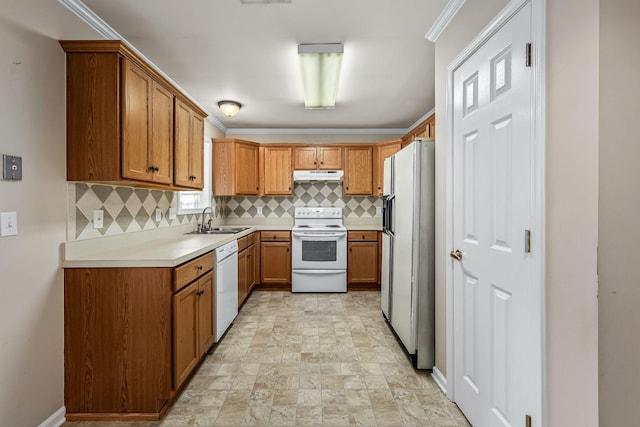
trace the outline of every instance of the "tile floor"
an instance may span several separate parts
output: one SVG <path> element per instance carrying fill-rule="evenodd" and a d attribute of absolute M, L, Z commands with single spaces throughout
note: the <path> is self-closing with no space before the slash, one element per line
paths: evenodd
<path fill-rule="evenodd" d="M 470 426 L 459 409 L 445 398 L 427 372 L 414 370 L 380 314 L 380 292 L 352 292 L 344 294 L 297 294 L 261 291 L 253 293 L 222 341 L 205 360 L 161 422 L 66 422 L 65 427 L 95 427 L 236 426 L 343 426 L 348 425 L 371 426 Z"/>

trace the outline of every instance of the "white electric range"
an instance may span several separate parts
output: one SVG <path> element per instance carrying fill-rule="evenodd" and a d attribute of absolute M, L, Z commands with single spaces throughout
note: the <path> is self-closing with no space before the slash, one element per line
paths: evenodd
<path fill-rule="evenodd" d="M 292 231 L 292 292 L 347 292 L 347 287 L 346 269 L 347 265 L 347 231 L 343 224 L 341 208 L 331 207 L 304 207 L 295 209 L 294 224 Z"/>

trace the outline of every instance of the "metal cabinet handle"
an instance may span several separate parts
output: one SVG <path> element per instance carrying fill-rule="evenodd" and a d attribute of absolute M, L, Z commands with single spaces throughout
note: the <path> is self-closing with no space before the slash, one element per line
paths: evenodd
<path fill-rule="evenodd" d="M 199 265 L 201 266 L 197 266 L 196 269 L 198 270 L 202 270 L 203 268 L 203 266 Z"/>
<path fill-rule="evenodd" d="M 461 261 L 462 259 L 462 252 L 459 250 L 451 250 L 450 255 L 450 257 L 458 261 Z"/>

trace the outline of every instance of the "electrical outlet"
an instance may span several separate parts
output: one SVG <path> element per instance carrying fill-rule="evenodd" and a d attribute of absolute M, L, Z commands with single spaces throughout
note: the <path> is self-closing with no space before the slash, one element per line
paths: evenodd
<path fill-rule="evenodd" d="M 93 228 L 95 229 L 99 229 L 103 228 L 103 224 L 104 212 L 103 210 L 94 210 L 93 215 Z"/>
<path fill-rule="evenodd" d="M 169 218 L 170 220 L 174 220 L 178 217 L 177 216 L 176 208 L 169 208 Z"/>
<path fill-rule="evenodd" d="M 17 225 L 17 212 L 4 212 L 0 214 L 0 237 L 14 236 L 18 234 Z"/>
<path fill-rule="evenodd" d="M 262 216 L 263 216 L 263 207 L 257 207 L 257 215 Z"/>
<path fill-rule="evenodd" d="M 160 208 L 156 208 L 155 211 L 155 218 L 157 222 L 161 221 L 162 219 L 162 210 Z"/>
<path fill-rule="evenodd" d="M 376 207 L 376 215 L 382 215 L 382 207 Z"/>

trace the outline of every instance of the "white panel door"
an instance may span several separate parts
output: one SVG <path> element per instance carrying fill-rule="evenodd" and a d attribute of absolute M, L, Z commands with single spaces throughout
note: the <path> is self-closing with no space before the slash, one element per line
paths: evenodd
<path fill-rule="evenodd" d="M 413 253 L 414 221 L 415 145 L 412 144 L 395 154 L 394 177 L 395 194 L 394 217 L 393 260 L 391 294 L 391 325 L 409 353 L 414 354 L 416 350 L 415 329 L 415 309 L 416 301 L 413 286 Z"/>
<path fill-rule="evenodd" d="M 527 4 L 453 73 L 453 200 L 453 228 L 454 248 L 461 251 L 462 259 L 453 266 L 454 300 L 454 385 L 455 401 L 474 426 L 524 426 L 526 414 L 535 413 L 539 394 L 540 314 L 539 300 L 531 275 L 532 259 L 526 248 L 525 230 L 531 229 L 532 169 L 531 139 L 532 95 L 531 68 L 525 66 L 526 43 L 530 41 L 530 4 Z"/>

